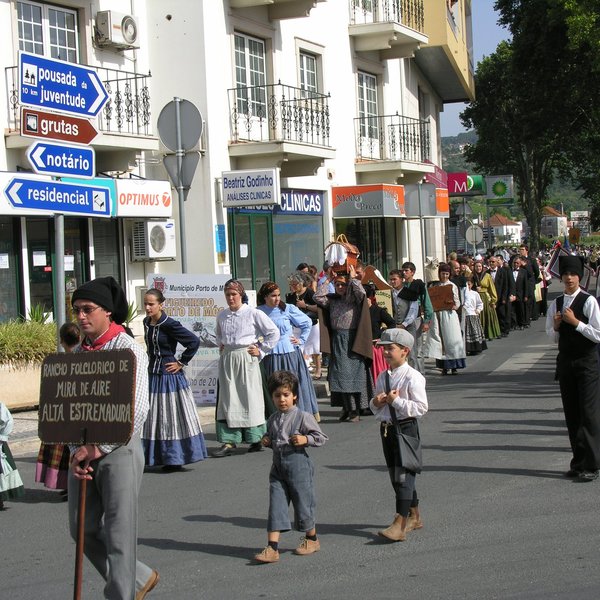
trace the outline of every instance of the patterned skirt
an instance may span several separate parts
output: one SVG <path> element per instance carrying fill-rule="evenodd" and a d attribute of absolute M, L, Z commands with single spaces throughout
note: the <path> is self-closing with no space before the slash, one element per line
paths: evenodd
<path fill-rule="evenodd" d="M 174 374 L 151 374 L 149 378 L 150 396 L 150 409 L 143 430 L 142 436 L 146 465 L 182 465 L 200 461 L 208 456 L 205 442 L 189 383 L 181 371 Z"/>
<path fill-rule="evenodd" d="M 42 443 L 38 455 L 35 474 L 35 481 L 39 483 L 43 483 L 46 488 L 65 490 L 67 489 L 68 475 L 70 459 L 70 451 L 68 445 L 58 444 L 46 444 Z"/>
<path fill-rule="evenodd" d="M 465 349 L 468 354 L 477 354 L 487 349 L 487 344 L 483 332 L 483 330 L 479 316 L 475 315 L 467 315 L 465 321 Z"/>
<path fill-rule="evenodd" d="M 18 471 L 11 452 L 7 442 L 0 443 L 0 500 L 14 499 L 24 495 L 24 486 Z"/>
<path fill-rule="evenodd" d="M 280 370 L 290 371 L 296 375 L 299 381 L 298 400 L 297 404 L 299 409 L 314 415 L 319 412 L 315 391 L 311 376 L 304 359 L 303 354 L 299 347 L 292 352 L 281 354 L 267 354 L 262 360 L 267 380 L 273 372 Z"/>
<path fill-rule="evenodd" d="M 331 395 L 331 406 L 347 407 L 348 396 L 353 396 L 356 408 L 367 409 L 372 395 L 373 383 L 369 366 L 365 358 L 351 350 L 356 336 L 356 330 L 331 330 L 331 353 L 328 371 L 328 378 Z"/>

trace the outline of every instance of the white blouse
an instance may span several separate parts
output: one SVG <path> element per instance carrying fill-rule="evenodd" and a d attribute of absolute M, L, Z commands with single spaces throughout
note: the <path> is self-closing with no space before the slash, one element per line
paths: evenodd
<path fill-rule="evenodd" d="M 280 337 L 279 329 L 269 317 L 259 310 L 244 304 L 236 311 L 232 311 L 228 308 L 224 309 L 217 315 L 216 338 L 218 344 L 230 349 L 243 348 L 255 344 L 259 345 L 261 359 L 274 348 Z"/>

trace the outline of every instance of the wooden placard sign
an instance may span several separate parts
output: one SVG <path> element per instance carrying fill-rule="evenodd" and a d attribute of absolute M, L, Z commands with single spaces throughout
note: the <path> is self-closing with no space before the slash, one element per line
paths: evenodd
<path fill-rule="evenodd" d="M 41 373 L 38 434 L 42 442 L 50 444 L 64 443 L 81 444 L 124 444 L 128 442 L 133 431 L 136 371 L 136 357 L 130 349 L 71 353 L 59 353 L 48 355 L 42 364 Z"/>
<path fill-rule="evenodd" d="M 452 310 L 454 305 L 454 300 L 452 291 L 453 287 L 450 285 L 433 285 L 427 289 L 434 311 L 437 312 L 443 310 Z"/>

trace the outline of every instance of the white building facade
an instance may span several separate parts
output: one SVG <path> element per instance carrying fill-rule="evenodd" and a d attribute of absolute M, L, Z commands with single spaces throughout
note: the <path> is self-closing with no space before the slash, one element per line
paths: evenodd
<path fill-rule="evenodd" d="M 95 122 L 100 133 L 90 144 L 95 150 L 98 175 L 115 179 L 110 218 L 65 215 L 65 256 L 68 290 L 93 276 L 115 275 L 138 306 L 148 273 L 181 273 L 181 217 L 185 228 L 186 271 L 190 273 L 232 273 L 252 289 L 271 279 L 286 289 L 286 277 L 301 261 L 321 266 L 324 247 L 340 233 L 360 248 L 362 260 L 386 273 L 408 259 L 421 268 L 425 255 L 443 258 L 448 198 L 441 166 L 439 119 L 444 104 L 474 98 L 470 0 L 448 3 L 443 0 L 135 0 L 126 3 L 70 0 L 55 5 L 11 0 L 0 2 L 3 36 L 0 44 L 8 86 L 0 100 L 6 142 L 0 153 L 3 195 L 17 173 L 31 169 L 25 151 L 32 141 L 22 133 L 17 69 L 19 50 L 94 67 L 110 96 Z M 26 212 L 5 199 L 0 206 L 0 268 L 0 295 L 7 308 L 1 318 L 13 318 L 39 303 L 51 312 L 55 295 L 52 271 L 55 262 L 53 212 Z M 205 123 L 197 148 L 198 164 L 180 216 L 176 190 L 166 199 L 164 183 L 169 178 L 161 160 L 169 150 L 158 141 L 157 118 L 162 108 L 177 96 L 197 106 Z M 223 172 L 273 173 L 278 192 L 275 205 L 227 207 L 223 201 Z M 174 260 L 158 261 L 135 245 L 153 235 L 149 219 L 163 235 L 177 232 Z M 131 178 L 144 181 L 138 197 L 127 188 Z M 127 206 L 119 198 L 134 198 Z"/>

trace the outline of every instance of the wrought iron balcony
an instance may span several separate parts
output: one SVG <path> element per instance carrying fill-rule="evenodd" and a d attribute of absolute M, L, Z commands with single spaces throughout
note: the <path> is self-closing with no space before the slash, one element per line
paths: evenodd
<path fill-rule="evenodd" d="M 424 9 L 423 0 L 349 0 L 350 18 L 351 25 L 379 23 L 397 23 L 423 33 L 424 31 Z"/>
<path fill-rule="evenodd" d="M 358 161 L 397 161 L 422 163 L 431 158 L 431 134 L 429 121 L 403 116 L 397 113 L 393 115 L 388 115 L 369 117 L 360 117 L 355 119 L 356 156 Z"/>
<path fill-rule="evenodd" d="M 98 129 L 104 133 L 152 137 L 152 133 L 150 117 L 150 94 L 148 84 L 151 74 L 139 74 L 101 67 L 94 67 L 108 94 L 108 99 L 98 116 Z M 20 115 L 18 66 L 4 68 L 7 86 L 8 102 L 8 132 L 20 132 Z"/>
<path fill-rule="evenodd" d="M 330 147 L 330 129 L 329 96 L 280 83 L 273 84 L 228 89 L 230 119 L 231 139 L 233 143 L 244 142 L 293 142 L 326 147 Z"/>

